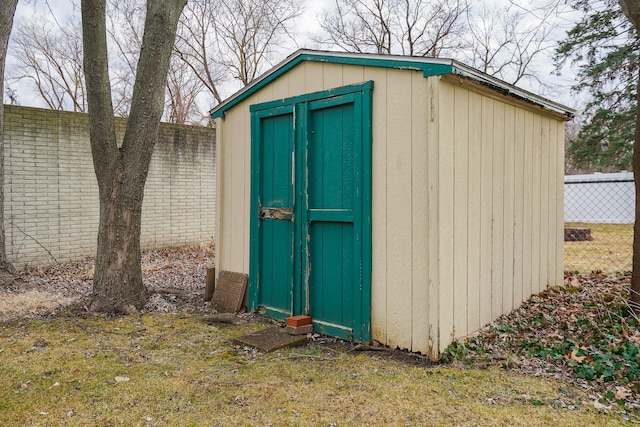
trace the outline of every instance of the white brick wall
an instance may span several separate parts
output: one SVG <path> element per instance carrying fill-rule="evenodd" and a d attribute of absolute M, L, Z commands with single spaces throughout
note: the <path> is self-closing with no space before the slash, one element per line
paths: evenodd
<path fill-rule="evenodd" d="M 84 114 L 6 105 L 4 114 L 5 146 L 5 222 L 8 256 L 17 268 L 27 265 L 53 262 L 52 256 L 60 262 L 95 254 L 99 213 L 98 192 L 88 136 L 88 116 Z M 145 189 L 143 208 L 142 241 L 143 249 L 166 247 L 180 244 L 213 240 L 215 224 L 215 130 L 203 127 L 161 124 L 159 139 L 156 144 Z M 117 120 L 118 134 L 124 133 L 125 120 Z"/>

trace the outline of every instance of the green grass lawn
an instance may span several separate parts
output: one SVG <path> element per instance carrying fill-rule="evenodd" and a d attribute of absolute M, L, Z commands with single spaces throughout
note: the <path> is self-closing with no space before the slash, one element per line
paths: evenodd
<path fill-rule="evenodd" d="M 564 260 L 564 270 L 585 273 L 598 270 L 608 273 L 631 271 L 633 235 L 633 224 L 597 224 L 575 223 L 566 223 L 565 227 L 583 227 L 591 229 L 592 241 L 570 242 L 564 242 L 565 255 Z"/>
<path fill-rule="evenodd" d="M 311 426 L 393 426 L 398 425 L 549 426 L 621 425 L 625 422 L 618 414 L 598 411 L 588 396 L 578 388 L 548 379 L 524 376 L 500 369 L 466 369 L 432 365 L 420 359 L 411 363 L 390 359 L 385 352 L 365 353 L 317 343 L 304 347 L 265 354 L 231 346 L 230 339 L 265 326 L 257 322 L 242 326 L 211 326 L 190 315 L 147 314 L 107 319 L 100 317 L 63 317 L 51 320 L 23 321 L 0 326 L 0 426 L 234 426 L 238 425 Z"/>

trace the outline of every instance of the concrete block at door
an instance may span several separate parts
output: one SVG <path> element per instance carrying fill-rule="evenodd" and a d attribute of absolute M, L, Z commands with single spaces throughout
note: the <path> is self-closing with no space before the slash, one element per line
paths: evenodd
<path fill-rule="evenodd" d="M 289 326 L 286 327 L 286 332 L 291 335 L 305 335 L 313 332 L 313 326 L 312 324 L 308 324 L 306 325 L 296 327 L 287 325 Z"/>
<path fill-rule="evenodd" d="M 288 318 L 287 321 L 287 326 L 296 327 L 304 326 L 309 325 L 313 322 L 310 316 L 302 315 L 296 315 L 298 316 L 293 316 Z"/>

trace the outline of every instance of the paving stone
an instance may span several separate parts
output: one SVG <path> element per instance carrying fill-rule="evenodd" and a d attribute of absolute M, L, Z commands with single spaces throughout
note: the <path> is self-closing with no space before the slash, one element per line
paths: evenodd
<path fill-rule="evenodd" d="M 247 287 L 248 275 L 241 273 L 226 271 L 221 271 L 216 284 L 211 304 L 214 309 L 219 313 L 233 313 L 237 312 L 241 309 Z"/>

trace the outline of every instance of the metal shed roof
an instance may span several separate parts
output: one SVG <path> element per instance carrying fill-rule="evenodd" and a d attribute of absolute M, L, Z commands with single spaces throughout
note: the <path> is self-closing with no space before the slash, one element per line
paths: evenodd
<path fill-rule="evenodd" d="M 225 112 L 241 102 L 256 92 L 304 61 L 331 63 L 423 71 L 423 77 L 451 74 L 458 75 L 488 86 L 500 93 L 530 102 L 543 108 L 564 115 L 568 120 L 574 116 L 575 110 L 510 84 L 481 72 L 452 59 L 416 57 L 407 56 L 336 52 L 301 49 L 295 52 L 270 70 L 240 90 L 212 109 L 210 113 L 212 118 L 224 117 Z"/>

